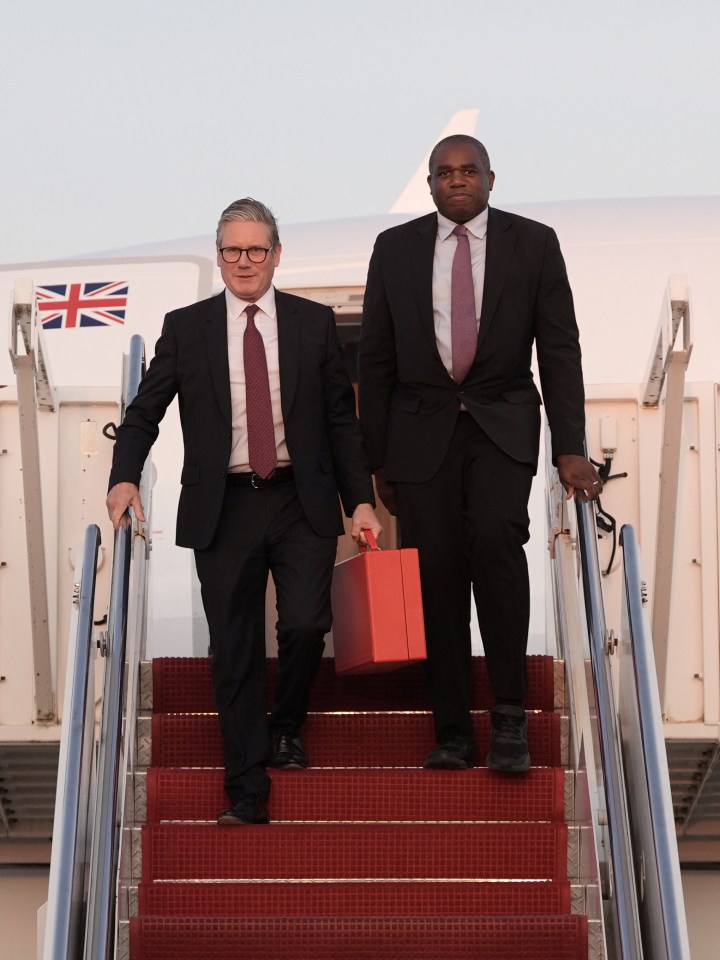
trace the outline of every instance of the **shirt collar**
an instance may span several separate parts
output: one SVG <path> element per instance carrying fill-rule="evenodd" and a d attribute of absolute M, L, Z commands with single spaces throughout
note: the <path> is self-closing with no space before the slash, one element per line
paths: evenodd
<path fill-rule="evenodd" d="M 226 286 L 225 290 L 226 304 L 229 317 L 233 319 L 239 319 L 249 304 L 248 302 L 242 300 L 235 295 Z M 261 312 L 267 316 L 272 320 L 276 320 L 275 290 L 272 284 L 267 291 L 255 302 Z"/>
<path fill-rule="evenodd" d="M 464 225 L 470 234 L 477 239 L 481 239 L 485 238 L 487 232 L 488 214 L 488 206 L 484 210 L 475 217 L 468 221 Z M 446 240 L 457 225 L 438 211 L 437 215 L 438 221 L 438 235 L 441 241 Z"/>

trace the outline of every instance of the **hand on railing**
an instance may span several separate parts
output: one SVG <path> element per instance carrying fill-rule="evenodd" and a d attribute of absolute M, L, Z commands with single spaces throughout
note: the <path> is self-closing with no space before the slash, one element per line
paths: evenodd
<path fill-rule="evenodd" d="M 572 454 L 557 455 L 557 467 L 560 480 L 565 490 L 567 499 L 570 499 L 574 494 L 580 501 L 587 501 L 595 499 L 602 491 L 602 480 L 597 470 L 590 461 L 581 456 Z"/>
<path fill-rule="evenodd" d="M 131 523 L 128 508 L 132 507 L 138 520 L 142 522 L 146 520 L 138 486 L 128 482 L 121 482 L 113 486 L 107 495 L 106 504 L 109 516 L 116 532 L 121 526 L 126 527 Z"/>

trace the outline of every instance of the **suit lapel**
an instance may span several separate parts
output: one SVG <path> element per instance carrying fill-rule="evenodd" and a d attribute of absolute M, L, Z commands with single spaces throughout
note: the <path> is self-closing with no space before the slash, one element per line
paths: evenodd
<path fill-rule="evenodd" d="M 418 310 L 422 326 L 432 345 L 435 353 L 439 359 L 437 347 L 434 323 L 432 282 L 435 244 L 437 233 L 437 215 L 433 213 L 418 220 L 416 224 L 415 244 L 411 256 L 413 275 L 413 288 L 415 292 Z"/>
<path fill-rule="evenodd" d="M 232 422 L 227 333 L 227 308 L 224 291 L 210 301 L 206 318 L 206 341 L 211 377 L 221 411 L 230 426 Z"/>
<path fill-rule="evenodd" d="M 508 269 L 512 257 L 516 239 L 511 220 L 503 215 L 503 212 L 490 208 L 488 218 L 485 271 L 482 304 L 478 337 L 478 351 L 496 311 L 506 280 Z"/>
<path fill-rule="evenodd" d="M 286 294 L 276 290 L 275 297 L 277 314 L 279 363 L 281 394 L 281 405 L 284 418 L 287 418 L 292 405 L 296 388 L 298 371 L 300 367 L 301 341 L 301 319 L 297 308 Z"/>

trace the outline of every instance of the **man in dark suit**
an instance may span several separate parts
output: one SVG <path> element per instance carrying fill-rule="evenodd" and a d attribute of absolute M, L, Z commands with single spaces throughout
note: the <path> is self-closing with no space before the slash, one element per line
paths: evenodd
<path fill-rule="evenodd" d="M 419 548 L 428 655 L 426 674 L 433 708 L 437 746 L 424 761 L 427 768 L 463 769 L 472 763 L 476 750 L 470 713 L 470 599 L 472 586 L 495 705 L 488 765 L 502 771 L 523 772 L 530 767 L 523 699 L 526 692 L 525 662 L 529 616 L 529 587 L 524 545 L 529 536 L 528 499 L 538 460 L 541 400 L 531 372 L 532 347 L 536 348 L 543 398 L 552 431 L 553 457 L 568 496 L 593 497 L 600 491 L 600 477 L 584 456 L 584 395 L 578 334 L 566 271 L 555 232 L 539 223 L 487 207 L 494 179 L 486 149 L 472 137 L 461 135 L 445 138 L 432 150 L 428 183 L 438 211 L 380 233 L 370 263 L 365 295 L 359 359 L 360 416 L 379 496 L 399 518 L 402 544 Z"/>
<path fill-rule="evenodd" d="M 282 252 L 276 222 L 270 210 L 252 198 L 233 202 L 222 214 L 217 229 L 217 260 L 226 288 L 222 294 L 167 314 L 153 360 L 117 432 L 107 505 L 116 530 L 130 505 L 141 520 L 145 519 L 137 485 L 146 458 L 168 405 L 178 395 L 184 447 L 176 543 L 193 549 L 210 633 L 213 684 L 224 744 L 225 788 L 233 806 L 219 815 L 220 824 L 266 823 L 270 780 L 264 767 L 303 768 L 309 765 L 299 734 L 307 713 L 310 692 L 331 623 L 330 588 L 338 536 L 343 533 L 339 496 L 352 523 L 351 536 L 364 541 L 363 529 L 381 532 L 375 513 L 371 477 L 356 416 L 353 387 L 345 369 L 331 308 L 275 290 L 271 283 Z M 272 572 L 277 594 L 278 671 L 269 731 L 265 710 L 265 596 L 268 572 Z"/>

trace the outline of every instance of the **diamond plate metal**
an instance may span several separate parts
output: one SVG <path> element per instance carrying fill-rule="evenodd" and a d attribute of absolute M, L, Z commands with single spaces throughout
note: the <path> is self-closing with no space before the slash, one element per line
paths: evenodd
<path fill-rule="evenodd" d="M 118 925 L 118 940 L 117 945 L 116 960 L 130 960 L 130 951 L 129 922 L 123 919 Z"/>
<path fill-rule="evenodd" d="M 117 919 L 118 923 L 122 920 L 128 919 L 129 915 L 129 887 L 121 883 L 119 886 L 117 900 Z"/>
<path fill-rule="evenodd" d="M 581 828 L 571 825 L 568 829 L 567 875 L 569 880 L 573 881 L 577 881 L 581 879 L 580 868 L 579 870 L 581 852 L 580 848 L 581 844 Z"/>
<path fill-rule="evenodd" d="M 142 877 L 142 853 L 141 828 L 133 828 L 128 831 L 130 835 L 131 843 L 131 872 L 130 881 L 139 883 Z"/>
<path fill-rule="evenodd" d="M 602 921 L 598 920 L 588 920 L 588 960 L 607 960 L 607 954 Z"/>
<path fill-rule="evenodd" d="M 139 678 L 139 688 L 138 709 L 142 712 L 151 712 L 153 705 L 153 684 L 152 661 L 142 661 L 140 665 Z"/>
<path fill-rule="evenodd" d="M 145 771 L 138 771 L 133 777 L 134 803 L 134 824 L 143 824 L 147 822 L 147 775 Z"/>
<path fill-rule="evenodd" d="M 136 730 L 137 742 L 136 764 L 138 768 L 151 766 L 152 756 L 152 721 L 150 717 L 138 717 Z"/>
<path fill-rule="evenodd" d="M 587 899 L 586 894 L 586 886 L 583 884 L 572 884 L 570 889 L 571 909 L 571 914 L 578 915 L 585 915 Z"/>
<path fill-rule="evenodd" d="M 570 728 L 569 719 L 566 715 L 560 718 L 560 764 L 565 767 L 569 766 L 570 748 Z"/>
<path fill-rule="evenodd" d="M 565 819 L 567 823 L 575 823 L 575 797 L 576 783 L 574 771 L 569 769 L 565 771 L 564 786 L 564 799 Z"/>
<path fill-rule="evenodd" d="M 127 917 L 135 917 L 139 915 L 138 900 L 138 889 L 137 885 L 133 885 L 126 888 L 127 912 Z"/>
<path fill-rule="evenodd" d="M 562 713 L 567 713 L 567 706 L 565 676 L 565 662 L 562 660 L 554 660 L 553 666 L 554 682 L 554 711 Z"/>

